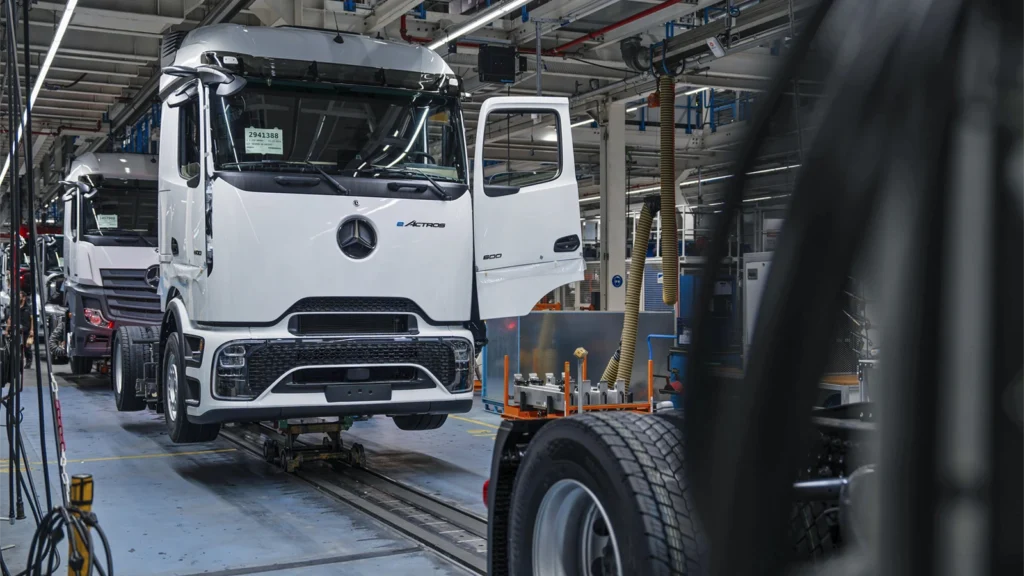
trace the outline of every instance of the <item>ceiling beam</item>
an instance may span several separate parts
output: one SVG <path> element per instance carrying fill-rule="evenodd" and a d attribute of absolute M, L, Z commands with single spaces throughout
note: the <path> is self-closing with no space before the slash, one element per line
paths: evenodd
<path fill-rule="evenodd" d="M 372 10 L 372 14 L 365 19 L 364 32 L 368 34 L 373 34 L 381 30 L 392 22 L 398 19 L 403 15 L 422 2 L 422 0 L 384 0 L 376 5 Z"/>
<path fill-rule="evenodd" d="M 523 44 L 534 40 L 536 36 L 537 22 L 540 21 L 541 32 L 542 36 L 557 30 L 566 25 L 601 10 L 618 2 L 618 0 L 571 0 L 567 1 L 551 1 L 529 12 L 529 21 L 516 23 L 510 36 L 514 43 Z"/>
<path fill-rule="evenodd" d="M 50 72 L 61 72 L 80 75 L 83 74 L 132 78 L 140 77 L 138 72 L 125 72 L 98 70 L 93 69 L 73 68 L 60 67 L 51 65 Z M 19 62 L 18 67 L 24 70 L 24 63 Z M 33 62 L 32 69 L 38 69 L 38 65 Z M 0 64 L 4 70 L 7 66 L 7 63 Z M 126 86 L 129 84 L 122 84 Z"/>
<path fill-rule="evenodd" d="M 66 47 L 62 45 L 58 52 L 57 57 L 68 57 L 69 55 L 86 56 L 96 56 L 116 59 L 117 62 L 122 63 L 126 60 L 134 60 L 142 64 L 154 61 L 160 58 L 158 54 L 151 55 L 106 51 L 91 49 L 82 49 Z M 30 45 L 30 50 L 34 52 L 45 54 L 49 49 L 49 45 Z M 24 50 L 24 44 L 19 42 L 18 47 L 20 50 Z"/>

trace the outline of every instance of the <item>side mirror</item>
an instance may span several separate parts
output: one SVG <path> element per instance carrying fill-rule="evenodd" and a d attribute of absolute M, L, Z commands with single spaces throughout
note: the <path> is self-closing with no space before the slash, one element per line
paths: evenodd
<path fill-rule="evenodd" d="M 175 77 L 190 78 L 196 77 L 197 73 L 194 68 L 186 66 L 170 66 L 162 69 L 162 73 Z"/>
<path fill-rule="evenodd" d="M 226 69 L 220 67 L 207 65 L 202 65 L 195 68 L 195 74 L 204 84 L 213 85 L 227 84 L 233 81 L 235 77 L 231 72 Z"/>
<path fill-rule="evenodd" d="M 186 66 L 172 66 L 164 68 L 162 72 L 167 75 L 184 78 L 197 78 L 204 84 L 210 86 L 216 86 L 216 94 L 220 96 L 230 96 L 240 91 L 246 84 L 246 80 L 234 74 L 229 70 L 223 67 L 207 65 L 201 65 L 194 68 Z M 177 101 L 177 92 L 167 99 L 170 105 L 182 105 Z"/>
<path fill-rule="evenodd" d="M 170 108 L 176 108 L 181 106 L 186 103 L 195 96 L 197 91 L 195 82 L 184 85 L 167 97 L 165 101 Z"/>
<path fill-rule="evenodd" d="M 69 201 L 73 199 L 76 194 L 80 194 L 86 198 L 90 198 L 95 195 L 96 191 L 91 188 L 88 184 L 78 181 L 60 181 L 60 184 L 70 188 L 62 197 L 62 201 Z"/>
<path fill-rule="evenodd" d="M 216 89 L 216 93 L 218 96 L 227 97 L 238 93 L 245 87 L 247 83 L 246 79 L 240 76 L 233 76 L 230 82 L 218 85 Z"/>

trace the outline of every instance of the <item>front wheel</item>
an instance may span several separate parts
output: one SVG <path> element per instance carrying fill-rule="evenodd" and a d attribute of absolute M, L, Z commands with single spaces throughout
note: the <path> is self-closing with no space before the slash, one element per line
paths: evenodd
<path fill-rule="evenodd" d="M 115 334 L 112 346 L 111 378 L 115 396 L 115 403 L 118 410 L 123 412 L 143 410 L 146 406 L 145 399 L 137 396 L 135 384 L 137 377 L 134 367 L 141 365 L 141 358 L 138 359 L 139 364 L 133 364 L 131 340 L 129 336 L 127 327 L 121 327 Z"/>
<path fill-rule="evenodd" d="M 163 401 L 165 421 L 171 440 L 176 443 L 187 443 L 208 442 L 214 440 L 219 433 L 220 424 L 208 424 L 202 425 L 193 423 L 188 420 L 186 409 L 186 382 L 184 357 L 180 337 L 177 332 L 172 332 L 165 342 L 160 383 L 163 390 Z"/>
<path fill-rule="evenodd" d="M 441 427 L 447 421 L 447 414 L 419 414 L 415 415 L 394 416 L 393 421 L 400 430 L 415 431 L 433 430 Z"/>
<path fill-rule="evenodd" d="M 544 426 L 529 444 L 514 481 L 511 499 L 514 503 L 509 524 L 509 573 L 543 576 L 569 576 L 581 573 L 596 576 L 665 575 L 680 576 L 700 574 L 707 564 L 705 540 L 688 497 L 683 460 L 683 441 L 676 427 L 663 419 L 630 413 L 592 413 L 560 419 Z"/>

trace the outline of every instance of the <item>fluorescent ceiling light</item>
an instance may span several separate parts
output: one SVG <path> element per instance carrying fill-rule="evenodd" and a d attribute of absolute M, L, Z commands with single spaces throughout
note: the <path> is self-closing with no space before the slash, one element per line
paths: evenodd
<path fill-rule="evenodd" d="M 517 8 L 526 4 L 529 0 L 505 0 L 505 1 L 490 9 L 483 12 L 477 17 L 458 27 L 453 32 L 444 32 L 444 39 L 439 39 L 428 45 L 428 48 L 435 50 L 466 34 L 484 26 L 493 21 L 504 16 Z"/>
<path fill-rule="evenodd" d="M 683 93 L 683 95 L 694 95 L 704 91 L 708 89 L 708 87 L 703 87 L 695 89 Z"/>
<path fill-rule="evenodd" d="M 569 126 L 573 128 L 591 124 L 594 122 L 592 119 L 587 119 L 572 124 Z"/>
<path fill-rule="evenodd" d="M 29 99 L 28 107 L 32 108 L 44 84 L 45 79 L 72 17 L 79 0 L 68 0 L 54 37 L 39 71 Z M 27 108 L 18 127 L 16 143 L 20 143 L 27 120 Z M 2 184 L 9 170 L 11 162 L 10 152 L 0 173 L 0 184 Z M 26 71 L 30 70 L 28 61 L 26 63 Z"/>

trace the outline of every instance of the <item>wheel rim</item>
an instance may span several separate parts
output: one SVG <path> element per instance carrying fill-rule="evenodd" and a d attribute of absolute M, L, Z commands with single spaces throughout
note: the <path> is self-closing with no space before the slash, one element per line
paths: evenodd
<path fill-rule="evenodd" d="M 168 356 L 167 362 L 168 364 L 166 372 L 166 393 L 167 405 L 166 409 L 170 420 L 177 421 L 177 403 L 178 381 L 178 372 L 176 356 L 172 351 Z"/>
<path fill-rule="evenodd" d="M 119 345 L 115 345 L 114 349 L 113 368 L 114 381 L 116 393 L 120 396 L 122 394 L 123 378 L 121 363 L 121 353 Z M 118 344 L 115 340 L 115 344 Z"/>
<path fill-rule="evenodd" d="M 590 576 L 622 576 L 621 560 L 613 528 L 601 503 L 587 487 L 575 480 L 563 479 L 551 486 L 545 495 L 538 510 L 533 533 L 533 574 L 537 576 L 564 576 L 580 574 Z"/>

